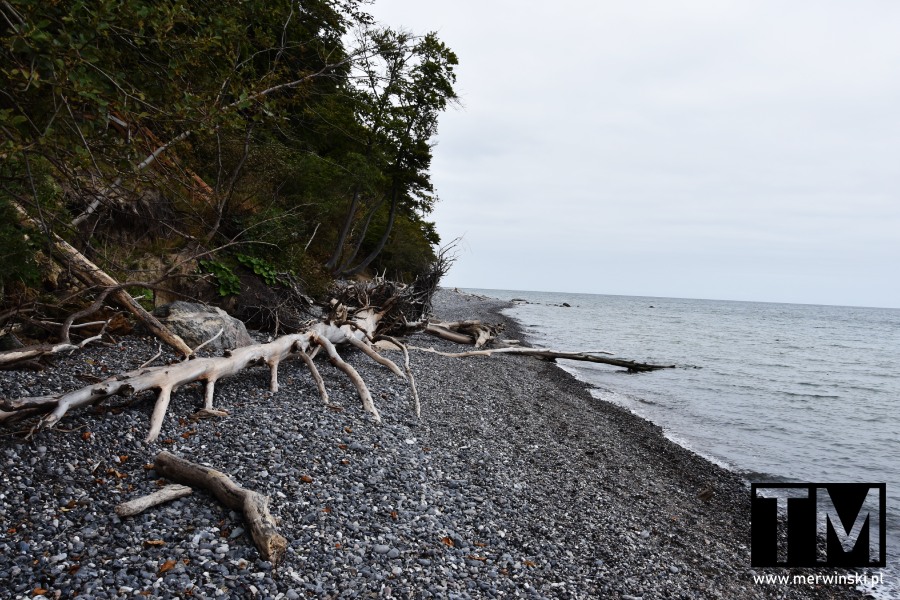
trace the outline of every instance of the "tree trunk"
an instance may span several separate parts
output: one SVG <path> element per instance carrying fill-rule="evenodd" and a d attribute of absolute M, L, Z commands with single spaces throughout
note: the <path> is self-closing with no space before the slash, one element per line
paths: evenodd
<path fill-rule="evenodd" d="M 381 252 L 386 244 L 392 229 L 395 218 L 398 205 L 398 201 L 399 193 L 396 185 L 393 192 L 388 222 L 385 230 L 375 249 L 360 263 L 355 267 L 349 270 L 345 270 L 341 273 L 343 277 L 350 277 L 359 273 L 367 267 Z"/>
<path fill-rule="evenodd" d="M 94 286 L 104 288 L 115 288 L 111 295 L 117 303 L 136 317 L 157 337 L 186 357 L 191 355 L 192 351 L 182 339 L 167 328 L 135 301 L 116 281 L 67 242 L 53 232 L 46 232 L 48 236 L 48 242 L 55 258 L 71 269 L 78 279 L 88 286 Z M 19 204 L 11 202 L 23 222 L 35 227 L 38 225 Z"/>

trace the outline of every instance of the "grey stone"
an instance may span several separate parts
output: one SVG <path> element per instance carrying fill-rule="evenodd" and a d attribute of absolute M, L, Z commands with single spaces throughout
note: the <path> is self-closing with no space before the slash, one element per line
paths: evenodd
<path fill-rule="evenodd" d="M 184 340 L 187 345 L 193 348 L 213 338 L 220 330 L 224 330 L 221 336 L 203 348 L 216 352 L 254 344 L 243 322 L 229 315 L 220 308 L 181 301 L 177 301 L 157 308 L 153 313 L 160 321 Z"/>

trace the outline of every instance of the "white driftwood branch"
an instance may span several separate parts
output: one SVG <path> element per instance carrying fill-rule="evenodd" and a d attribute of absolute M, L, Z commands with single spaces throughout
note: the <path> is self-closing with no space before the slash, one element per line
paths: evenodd
<path fill-rule="evenodd" d="M 591 353 L 559 351 L 547 349 L 520 347 L 507 347 L 492 349 L 474 350 L 458 353 L 441 352 L 434 349 L 410 346 L 411 349 L 433 353 L 443 356 L 457 358 L 477 356 L 491 356 L 495 354 L 507 354 L 533 356 L 550 360 L 563 359 L 597 363 L 623 367 L 633 372 L 643 372 L 675 367 L 675 365 L 656 365 L 624 360 L 607 358 L 596 355 L 601 353 L 612 354 L 608 352 L 600 351 Z"/>
<path fill-rule="evenodd" d="M 351 345 L 357 348 L 376 362 L 384 366 L 385 366 L 395 374 L 405 379 L 406 379 L 406 375 L 399 368 L 394 362 L 381 355 L 365 342 L 352 337 L 349 341 Z"/>
<path fill-rule="evenodd" d="M 0 400 L 0 423 L 15 420 L 23 414 L 48 411 L 37 428 L 52 427 L 71 410 L 88 406 L 114 395 L 127 396 L 149 390 L 157 390 L 159 394 L 151 418 L 147 442 L 153 442 L 158 438 L 173 391 L 187 384 L 198 381 L 206 383 L 204 410 L 212 412 L 215 383 L 219 380 L 233 375 L 250 366 L 264 364 L 269 365 L 271 389 L 277 390 L 277 369 L 280 362 L 296 354 L 305 354 L 312 344 L 324 348 L 331 361 L 351 379 L 359 394 L 364 409 L 380 422 L 381 418 L 369 391 L 360 375 L 338 355 L 335 345 L 358 342 L 370 338 L 363 326 L 373 328 L 377 321 L 371 314 L 362 314 L 361 320 L 340 326 L 327 323 L 318 323 L 305 332 L 281 337 L 269 343 L 242 347 L 229 351 L 224 357 L 200 358 L 171 365 L 142 368 L 109 378 L 99 383 L 61 394 L 52 396 Z M 327 402 L 327 394 L 317 370 L 313 366 L 312 373 L 323 399 Z"/>
<path fill-rule="evenodd" d="M 278 533 L 276 523 L 268 508 L 269 497 L 242 487 L 225 474 L 214 469 L 185 460 L 163 450 L 157 455 L 154 465 L 155 471 L 165 478 L 192 486 L 205 488 L 220 502 L 230 509 L 243 512 L 246 521 L 253 540 L 263 558 L 275 565 L 281 560 L 287 548 L 287 540 Z"/>
<path fill-rule="evenodd" d="M 312 357 L 305 352 L 299 352 L 299 356 L 304 362 L 309 370 L 318 390 L 324 404 L 329 405 L 329 397 L 322 377 L 314 363 Z"/>
<path fill-rule="evenodd" d="M 424 332 L 446 340 L 462 344 L 469 344 L 479 348 L 494 338 L 498 328 L 482 323 L 479 319 L 453 322 L 436 322 L 430 321 L 425 324 Z"/>
<path fill-rule="evenodd" d="M 392 336 L 383 335 L 378 337 L 392 344 L 398 349 L 402 351 L 404 358 L 404 367 L 411 390 L 413 396 L 414 410 L 417 418 L 421 418 L 421 405 L 413 373 L 410 365 L 408 347 Z"/>
<path fill-rule="evenodd" d="M 193 490 L 187 486 L 175 484 L 168 485 L 159 490 L 148 495 L 125 502 L 116 506 L 115 511 L 117 515 L 121 517 L 134 516 L 152 507 L 187 496 L 191 494 Z"/>
<path fill-rule="evenodd" d="M 314 333 L 312 340 L 324 349 L 333 365 L 345 373 L 355 386 L 362 401 L 364 410 L 372 414 L 376 422 L 381 422 L 381 418 L 372 398 L 371 394 L 362 378 L 354 368 L 343 360 L 337 352 L 331 341 L 326 338 Z"/>
<path fill-rule="evenodd" d="M 147 311 L 125 291 L 119 283 L 67 242 L 51 231 L 48 235 L 48 243 L 55 258 L 71 270 L 79 280 L 87 285 L 112 289 L 110 295 L 116 302 L 135 316 L 157 337 L 175 349 L 186 357 L 191 355 L 191 350 L 181 338 L 172 332 Z M 11 202 L 21 221 L 35 227 L 39 227 L 38 223 L 28 215 L 27 211 L 15 202 Z"/>

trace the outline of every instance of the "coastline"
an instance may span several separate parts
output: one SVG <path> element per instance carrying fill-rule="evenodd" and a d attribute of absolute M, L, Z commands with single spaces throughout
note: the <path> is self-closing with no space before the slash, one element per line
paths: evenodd
<path fill-rule="evenodd" d="M 313 596 L 589 598 L 593 597 L 860 598 L 851 588 L 754 584 L 749 565 L 749 490 L 737 475 L 669 441 L 659 427 L 621 407 L 593 398 L 585 384 L 554 364 L 518 356 L 456 359 L 413 351 L 410 358 L 422 400 L 423 422 L 411 417 L 406 384 L 355 351 L 343 353 L 369 383 L 385 422 L 379 427 L 361 410 L 353 389 L 329 364 L 321 367 L 331 397 L 344 408 L 340 413 L 323 407 L 308 376 L 296 366 L 283 369 L 281 392 L 268 394 L 264 370 L 221 382 L 216 406 L 232 411 L 223 421 L 187 422 L 202 390 L 183 390 L 174 401 L 158 444 L 143 444 L 150 401 L 117 411 L 81 412 L 28 443 L 4 430 L 0 450 L 4 452 L 0 578 L 9 582 L 8 597 L 30 597 L 37 586 L 65 597 L 79 590 L 100 597 L 130 597 L 144 590 L 162 598 L 191 591 L 195 598 L 237 593 L 265 598 Z M 155 474 L 142 468 L 162 448 L 228 472 L 244 486 L 268 494 L 290 547 L 284 563 L 274 571 L 259 558 L 241 527 L 241 519 L 201 492 L 122 521 L 111 512 L 116 503 L 156 490 Z M 73 388 L 75 373 L 118 371 L 126 359 L 138 364 L 156 351 L 153 341 L 134 337 L 113 348 L 93 348 L 58 361 L 58 370 L 45 373 L 7 372 L 0 379 L 0 396 Z M 442 319 L 473 318 L 506 323 L 506 337 L 520 337 L 519 325 L 499 313 L 508 303 L 441 290 L 435 298 L 435 313 Z M 411 343 L 451 351 L 459 346 L 419 335 Z M 170 572 L 158 572 L 167 559 L 179 562 Z M 144 546 L 148 539 L 163 541 L 163 545 Z M 112 469 L 126 477 L 103 475 Z"/>

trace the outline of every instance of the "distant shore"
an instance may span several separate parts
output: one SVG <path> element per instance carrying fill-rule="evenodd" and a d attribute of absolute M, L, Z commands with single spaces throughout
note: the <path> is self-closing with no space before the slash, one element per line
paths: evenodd
<path fill-rule="evenodd" d="M 217 406 L 232 413 L 222 420 L 187 421 L 200 399 L 199 388 L 179 392 L 158 444 L 142 443 L 152 403 L 142 402 L 122 410 L 78 413 L 31 442 L 5 431 L 0 444 L 3 460 L 0 547 L 0 597 L 33 597 L 38 589 L 47 597 L 67 597 L 84 592 L 99 598 L 131 597 L 143 591 L 162 598 L 191 592 L 193 597 L 240 596 L 267 598 L 346 597 L 486 598 L 503 596 L 545 598 L 852 598 L 860 595 L 847 587 L 755 584 L 749 564 L 749 491 L 738 476 L 666 440 L 660 428 L 620 407 L 593 399 L 584 384 L 552 364 L 521 356 L 456 359 L 420 352 L 410 355 L 424 410 L 422 423 L 411 417 L 407 385 L 356 351 L 343 352 L 370 385 L 385 422 L 379 427 L 362 411 L 353 389 L 329 364 L 321 367 L 332 400 L 344 408 L 340 413 L 323 407 L 307 374 L 298 367 L 283 368 L 281 392 L 268 394 L 264 370 L 219 383 Z M 260 558 L 242 529 L 242 519 L 201 493 L 121 521 L 111 510 L 119 502 L 157 489 L 155 472 L 143 469 L 161 448 L 227 472 L 245 486 L 267 494 L 290 546 L 284 563 L 274 570 Z M 9 397 L 73 388 L 81 377 L 131 368 L 156 352 L 150 339 L 130 338 L 111 348 L 93 348 L 58 360 L 57 368 L 44 373 L 10 372 L 0 375 L 0 396 Z M 506 337 L 520 338 L 518 325 L 499 314 L 507 303 L 441 290 L 435 300 L 435 313 L 442 319 L 478 318 L 506 324 Z M 411 344 L 451 351 L 460 347 L 420 334 Z"/>

